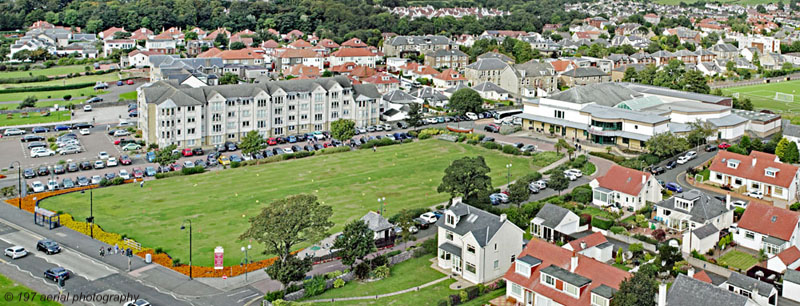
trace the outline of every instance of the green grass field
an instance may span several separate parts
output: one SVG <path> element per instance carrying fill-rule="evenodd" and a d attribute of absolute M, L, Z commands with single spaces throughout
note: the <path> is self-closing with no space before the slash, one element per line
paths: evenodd
<path fill-rule="evenodd" d="M 718 264 L 725 265 L 745 271 L 754 265 L 758 263 L 758 259 L 749 254 L 736 250 L 732 250 L 721 256 L 718 260 L 717 259 Z"/>
<path fill-rule="evenodd" d="M 0 85 L 3 89 L 10 88 L 28 87 L 69 85 L 73 84 L 82 83 L 88 83 L 90 82 L 95 83 L 99 81 L 111 83 L 119 80 L 117 72 L 99 75 L 80 76 L 78 77 L 52 80 L 41 82 L 22 83 L 14 84 L 4 84 Z"/>
<path fill-rule="evenodd" d="M 773 0 L 719 0 L 717 1 L 726 4 L 754 5 L 761 4 L 778 3 Z M 673 5 L 678 5 L 682 2 L 689 3 L 694 3 L 699 1 L 697 0 L 656 0 L 656 2 L 660 4 Z"/>
<path fill-rule="evenodd" d="M 382 298 L 381 299 L 349 301 L 344 301 L 332 303 L 325 303 L 319 305 L 333 305 L 337 306 L 354 305 L 379 305 L 408 306 L 435 305 L 438 301 L 447 299 L 448 295 L 457 293 L 457 291 L 449 289 L 449 286 L 457 280 L 453 279 L 448 279 L 429 287 L 424 288 L 417 291 L 408 292 L 403 294 Z"/>
<path fill-rule="evenodd" d="M 87 66 L 91 67 L 91 65 L 74 65 L 72 66 L 54 66 L 50 68 L 42 69 L 33 69 L 26 71 L 16 71 L 0 72 L 0 78 L 19 78 L 23 77 L 43 75 L 48 76 L 55 76 L 68 74 L 78 72 L 78 73 L 85 72 Z"/>
<path fill-rule="evenodd" d="M 0 115 L 0 126 L 10 126 L 31 124 L 46 123 L 57 122 L 62 121 L 66 121 L 71 120 L 70 111 L 59 111 L 55 112 L 51 112 L 49 116 L 43 117 L 38 112 L 30 113 L 28 118 L 20 118 L 20 113 L 13 114 L 13 119 L 8 119 L 6 115 Z"/>
<path fill-rule="evenodd" d="M 134 91 L 128 92 L 123 93 L 119 95 L 120 100 L 121 99 L 128 100 L 136 100 L 137 98 L 137 93 L 134 89 Z"/>
<path fill-rule="evenodd" d="M 47 306 L 60 305 L 59 303 L 51 301 L 43 301 L 39 298 L 42 295 L 0 274 L 0 291 L 5 295 L 13 297 L 13 301 L 9 301 L 5 297 L 2 302 L 6 305 L 31 306 Z M 26 297 L 30 297 L 28 301 L 24 301 Z"/>
<path fill-rule="evenodd" d="M 0 94 L 0 101 L 21 101 L 30 96 L 35 96 L 38 100 L 49 99 L 61 99 L 67 94 L 71 95 L 74 100 L 83 97 L 88 97 L 91 95 L 99 95 L 107 93 L 109 92 L 105 90 L 96 91 L 91 87 L 86 88 L 67 90 L 48 91 L 38 92 L 28 92 L 8 93 Z"/>
<path fill-rule="evenodd" d="M 211 266 L 213 257 L 213 248 L 222 245 L 228 251 L 225 257 L 225 265 L 238 264 L 243 254 L 237 250 L 247 242 L 237 241 L 238 236 L 249 226 L 248 218 L 257 214 L 262 207 L 273 200 L 300 193 L 317 194 L 321 203 L 332 206 L 334 212 L 331 218 L 335 225 L 331 233 L 339 232 L 347 221 L 357 219 L 370 210 L 380 209 L 376 198 L 386 197 L 386 215 L 394 214 L 405 208 L 429 207 L 447 200 L 449 195 L 436 192 L 445 168 L 454 160 L 461 157 L 482 155 L 493 170 L 490 174 L 495 185 L 502 185 L 506 179 L 505 163 L 513 162 L 512 179 L 538 169 L 532 162 L 536 158 L 505 155 L 498 151 L 465 144 L 455 144 L 437 140 L 426 140 L 413 143 L 378 148 L 377 153 L 370 150 L 319 156 L 264 165 L 218 171 L 194 176 L 178 177 L 147 182 L 142 190 L 137 183 L 100 189 L 94 192 L 94 215 L 97 223 L 108 231 L 127 235 L 148 247 L 159 247 L 182 262 L 188 262 L 188 234 L 180 229 L 181 222 L 188 217 L 194 221 L 194 264 Z M 71 213 L 78 220 L 83 220 L 89 213 L 88 199 L 86 194 L 74 193 L 47 199 L 40 204 L 49 209 Z M 266 258 L 261 245 L 254 244 L 255 251 L 249 254 L 256 260 Z"/>
<path fill-rule="evenodd" d="M 348 283 L 343 288 L 331 289 L 320 295 L 308 298 L 308 300 L 324 299 L 376 295 L 385 294 L 419 286 L 443 277 L 448 276 L 432 268 L 430 259 L 436 256 L 423 256 L 425 257 L 412 258 L 391 267 L 391 272 L 389 277 L 382 280 L 370 282 L 362 282 L 355 280 Z"/>
<path fill-rule="evenodd" d="M 784 118 L 792 120 L 796 124 L 800 123 L 800 80 L 793 81 L 763 84 L 728 88 L 722 89 L 723 93 L 730 96 L 735 93 L 739 93 L 739 98 L 749 98 L 752 102 L 755 109 L 767 109 L 777 113 L 781 113 Z M 775 93 L 778 92 L 794 95 L 794 102 L 787 102 L 775 100 Z"/>

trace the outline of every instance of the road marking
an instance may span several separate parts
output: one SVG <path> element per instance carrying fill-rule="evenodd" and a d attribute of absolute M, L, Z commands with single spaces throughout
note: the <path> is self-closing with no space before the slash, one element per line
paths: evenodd
<path fill-rule="evenodd" d="M 241 303 L 247 300 L 260 295 L 259 293 L 255 293 L 255 294 L 250 295 L 238 300 L 236 304 Z"/>
<path fill-rule="evenodd" d="M 230 294 L 226 295 L 230 297 L 232 296 L 237 295 L 244 293 L 249 293 L 250 291 L 246 289 L 244 290 Z"/>

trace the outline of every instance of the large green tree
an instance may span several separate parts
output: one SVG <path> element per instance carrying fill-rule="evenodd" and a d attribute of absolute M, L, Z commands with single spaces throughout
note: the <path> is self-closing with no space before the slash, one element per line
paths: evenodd
<path fill-rule="evenodd" d="M 345 119 L 339 119 L 331 123 L 331 137 L 340 141 L 346 141 L 352 138 L 355 134 L 355 122 L 351 120 Z"/>
<path fill-rule="evenodd" d="M 481 111 L 483 101 L 480 95 L 475 90 L 468 88 L 463 88 L 458 90 L 453 94 L 449 100 L 449 108 L 458 113 L 463 115 L 467 112 L 477 112 Z"/>
<path fill-rule="evenodd" d="M 690 145 L 695 146 L 705 143 L 707 138 L 716 134 L 717 130 L 709 121 L 704 121 L 696 120 L 695 122 L 691 122 L 690 126 L 692 129 L 686 137 Z"/>
<path fill-rule="evenodd" d="M 556 191 L 557 191 L 560 196 L 561 191 L 566 190 L 569 186 L 569 180 L 563 173 L 559 172 L 555 172 L 550 178 L 549 182 L 547 183 L 547 187 L 551 188 Z"/>
<path fill-rule="evenodd" d="M 169 165 L 176 162 L 180 156 L 179 154 L 174 154 L 173 151 L 176 150 L 177 146 L 173 144 L 163 148 L 156 152 L 154 161 L 160 165 L 160 166 L 164 166 Z"/>
<path fill-rule="evenodd" d="M 259 152 L 264 147 L 265 141 L 263 137 L 257 131 L 253 130 L 250 131 L 243 137 L 239 146 L 241 149 L 242 153 L 246 155 L 250 155 Z"/>
<path fill-rule="evenodd" d="M 276 261 L 265 269 L 265 271 L 271 278 L 280 282 L 284 285 L 284 289 L 287 288 L 289 283 L 302 280 L 305 278 L 306 273 L 310 272 L 313 266 L 313 258 L 309 257 L 304 259 L 300 259 L 296 255 L 292 255 L 283 260 Z"/>
<path fill-rule="evenodd" d="M 405 121 L 412 127 L 416 130 L 416 129 L 424 124 L 423 119 L 422 107 L 420 103 L 412 103 L 409 105 L 408 116 Z"/>
<path fill-rule="evenodd" d="M 658 291 L 658 283 L 655 277 L 655 269 L 652 264 L 646 264 L 641 266 L 639 271 L 633 274 L 633 276 L 620 283 L 618 291 L 614 293 L 614 297 L 611 301 L 611 306 L 656 306 L 655 297 Z"/>
<path fill-rule="evenodd" d="M 520 179 L 510 185 L 508 189 L 509 202 L 519 205 L 518 206 L 529 198 L 528 183 Z"/>
<path fill-rule="evenodd" d="M 451 197 L 456 197 L 460 195 L 467 198 L 476 193 L 483 190 L 491 190 L 491 178 L 487 175 L 491 170 L 486 164 L 482 156 L 476 157 L 465 157 L 455 160 L 445 169 L 445 173 L 440 184 L 436 190 L 441 193 L 444 192 L 450 193 Z"/>
<path fill-rule="evenodd" d="M 339 250 L 339 255 L 342 259 L 342 263 L 352 267 L 357 261 L 362 259 L 367 255 L 375 251 L 376 249 L 374 241 L 374 233 L 363 220 L 353 220 L 345 225 L 342 235 L 337 237 L 332 248 Z"/>
<path fill-rule="evenodd" d="M 777 155 L 782 162 L 789 163 L 798 163 L 798 158 L 797 143 L 790 141 L 784 137 L 778 142 L 775 151 L 775 155 Z"/>
<path fill-rule="evenodd" d="M 231 84 L 238 84 L 239 80 L 239 78 L 236 74 L 230 73 L 224 73 L 219 79 L 219 83 L 220 85 Z"/>
<path fill-rule="evenodd" d="M 645 142 L 647 148 L 651 154 L 664 158 L 670 157 L 687 150 L 690 148 L 690 144 L 686 138 L 678 136 L 668 132 L 660 133 L 653 136 Z"/>

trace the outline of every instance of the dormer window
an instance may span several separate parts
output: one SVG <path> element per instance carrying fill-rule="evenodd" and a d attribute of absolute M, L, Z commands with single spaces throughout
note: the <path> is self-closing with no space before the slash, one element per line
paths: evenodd
<path fill-rule="evenodd" d="M 515 266 L 515 273 L 522 275 L 526 277 L 530 277 L 531 267 L 527 264 L 521 261 L 517 261 L 517 262 Z"/>
<path fill-rule="evenodd" d="M 740 163 L 740 161 L 738 160 L 733 159 L 729 159 L 727 164 L 729 168 L 736 169 Z"/>
<path fill-rule="evenodd" d="M 609 304 L 609 299 L 606 298 L 602 296 L 592 293 L 591 304 L 593 306 L 608 306 Z"/>
<path fill-rule="evenodd" d="M 446 214 L 446 224 L 449 225 L 454 226 L 456 225 L 455 216 L 450 214 Z"/>
<path fill-rule="evenodd" d="M 765 176 L 772 177 L 772 178 L 776 177 L 777 172 L 779 172 L 779 169 L 771 167 L 769 167 L 765 169 Z"/>

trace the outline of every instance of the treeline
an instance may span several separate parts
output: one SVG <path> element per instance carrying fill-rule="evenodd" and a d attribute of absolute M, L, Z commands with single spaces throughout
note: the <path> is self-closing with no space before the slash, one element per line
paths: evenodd
<path fill-rule="evenodd" d="M 235 31 L 244 29 L 261 30 L 273 28 L 284 34 L 295 29 L 308 33 L 316 32 L 321 38 L 330 38 L 340 42 L 353 37 L 376 44 L 380 41 L 380 32 L 392 32 L 402 35 L 447 34 L 478 34 L 487 29 L 499 29 L 533 31 L 540 31 L 544 24 L 567 22 L 575 18 L 586 17 L 581 13 L 563 11 L 563 4 L 579 0 L 532 1 L 492 0 L 475 1 L 478 5 L 511 11 L 512 15 L 478 20 L 472 16 L 459 19 L 448 17 L 428 19 L 422 18 L 413 20 L 393 15 L 379 5 L 396 5 L 395 0 L 282 0 L 268 1 L 172 0 L 146 0 L 106 1 L 84 0 L 67 1 L 57 0 L 19 0 L 0 2 L 0 30 L 10 30 L 23 29 L 38 20 L 45 20 L 56 25 L 82 28 L 84 32 L 96 33 L 112 26 L 133 30 L 145 27 L 157 32 L 173 26 L 187 29 L 196 26 L 206 29 L 225 27 Z"/>

